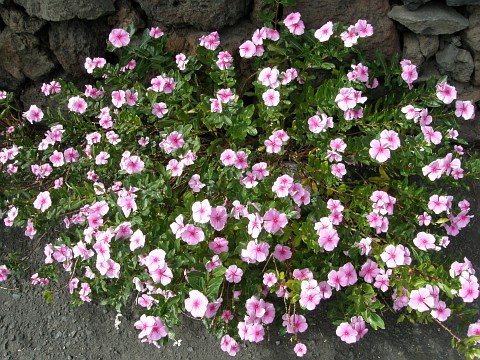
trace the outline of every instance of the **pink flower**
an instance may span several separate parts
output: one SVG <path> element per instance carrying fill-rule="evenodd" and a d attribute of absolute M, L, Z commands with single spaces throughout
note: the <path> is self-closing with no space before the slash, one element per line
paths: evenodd
<path fill-rule="evenodd" d="M 457 92 L 455 88 L 456 87 L 451 86 L 446 83 L 441 83 L 436 85 L 437 91 L 436 96 L 437 94 L 437 98 L 444 102 L 445 104 L 449 104 L 454 100 L 455 100 L 457 96 Z"/>
<path fill-rule="evenodd" d="M 32 125 L 33 123 L 34 122 L 40 122 L 43 118 L 44 115 L 42 110 L 35 105 L 31 105 L 28 111 L 27 111 L 22 114 Z"/>
<path fill-rule="evenodd" d="M 194 173 L 188 183 L 193 192 L 200 192 L 201 190 L 205 185 L 200 180 L 200 175 Z"/>
<path fill-rule="evenodd" d="M 439 301 L 435 309 L 434 308 L 431 312 L 432 317 L 442 322 L 447 320 L 451 313 L 450 309 L 446 307 L 446 303 L 442 301 Z"/>
<path fill-rule="evenodd" d="M 202 229 L 191 224 L 187 224 L 185 227 L 184 231 L 181 233 L 181 237 L 183 241 L 184 241 L 189 245 L 196 245 L 200 242 L 204 241 L 205 237 L 205 236 Z"/>
<path fill-rule="evenodd" d="M 234 166 L 238 169 L 243 170 L 247 168 L 248 166 L 248 161 L 247 163 L 248 155 L 243 151 L 237 151 L 235 155 Z"/>
<path fill-rule="evenodd" d="M 458 117 L 462 117 L 466 120 L 469 120 L 474 118 L 475 114 L 475 108 L 471 101 L 463 101 L 457 100 L 455 104 L 456 108 L 455 115 Z"/>
<path fill-rule="evenodd" d="M 258 81 L 260 81 L 263 85 L 268 87 L 275 88 L 279 86 L 280 84 L 278 80 L 279 73 L 278 69 L 268 67 L 261 70 L 258 76 Z"/>
<path fill-rule="evenodd" d="M 110 32 L 109 36 L 109 40 L 112 44 L 114 47 L 119 48 L 128 45 L 130 41 L 130 36 L 128 32 L 122 29 L 114 29 Z"/>
<path fill-rule="evenodd" d="M 226 210 L 224 206 L 218 206 L 216 207 L 211 209 L 210 222 L 211 226 L 217 231 L 221 231 L 224 228 L 227 221 L 227 217 L 228 217 Z"/>
<path fill-rule="evenodd" d="M 183 171 L 184 166 L 183 163 L 175 159 L 171 159 L 167 165 L 166 168 L 166 170 L 170 170 L 172 173 L 172 177 L 177 177 L 181 175 Z"/>
<path fill-rule="evenodd" d="M 153 38 L 159 38 L 164 35 L 163 31 L 158 27 L 151 27 L 149 31 L 149 36 Z"/>
<path fill-rule="evenodd" d="M 361 269 L 359 273 L 360 276 L 364 278 L 364 281 L 368 283 L 372 283 L 373 281 L 380 272 L 380 270 L 378 267 L 377 263 L 371 260 L 372 259 L 367 259 L 367 261 L 363 264 Z"/>
<path fill-rule="evenodd" d="M 357 104 L 357 102 L 355 94 L 355 90 L 352 88 L 343 88 L 339 91 L 341 92 L 336 96 L 335 101 L 337 105 L 341 110 L 346 111 L 349 109 L 353 109 Z"/>
<path fill-rule="evenodd" d="M 223 151 L 220 157 L 220 161 L 222 162 L 224 166 L 233 166 L 236 161 L 236 154 L 233 150 L 229 149 L 227 149 Z"/>
<path fill-rule="evenodd" d="M 283 262 L 291 258 L 292 254 L 292 253 L 289 247 L 284 245 L 278 244 L 275 247 L 274 252 L 273 254 L 276 259 Z"/>
<path fill-rule="evenodd" d="M 235 356 L 236 354 L 240 349 L 240 347 L 236 340 L 231 337 L 228 335 L 224 335 L 221 339 L 221 340 L 220 344 L 222 351 L 226 352 L 231 356 Z"/>
<path fill-rule="evenodd" d="M 413 88 L 412 87 L 413 82 L 418 79 L 418 75 L 415 64 L 409 64 L 407 65 L 402 66 L 402 72 L 401 76 L 404 81 L 408 84 L 409 89 Z"/>
<path fill-rule="evenodd" d="M 435 214 L 439 214 L 443 212 L 448 210 L 448 200 L 446 196 L 441 196 L 434 194 L 436 195 L 432 195 L 429 199 L 428 205 L 428 209 L 432 210 Z"/>
<path fill-rule="evenodd" d="M 345 165 L 342 163 L 338 163 L 332 165 L 331 173 L 335 176 L 340 179 L 347 173 Z"/>
<path fill-rule="evenodd" d="M 309 118 L 308 120 L 309 130 L 314 133 L 316 133 L 325 132 L 327 128 L 332 128 L 333 126 L 333 118 L 329 117 L 325 114 L 320 114 L 320 117 L 319 115 L 315 115 Z"/>
<path fill-rule="evenodd" d="M 302 357 L 306 354 L 307 350 L 307 346 L 302 343 L 297 343 L 294 348 L 294 351 L 297 356 L 298 357 Z"/>
<path fill-rule="evenodd" d="M 123 105 L 124 105 L 126 101 L 125 96 L 125 91 L 121 90 L 117 90 L 119 91 L 113 91 L 111 95 L 112 97 L 112 102 L 115 107 L 119 108 Z"/>
<path fill-rule="evenodd" d="M 324 229 L 320 230 L 319 235 L 318 241 L 319 245 L 325 249 L 327 251 L 332 251 L 337 247 L 339 240 L 338 234 L 336 230 L 332 228 L 333 229 Z"/>
<path fill-rule="evenodd" d="M 208 200 L 206 199 L 205 199 L 201 202 L 195 202 L 192 206 L 192 216 L 194 221 L 198 223 L 203 223 L 201 224 L 207 223 L 210 221 L 210 217 L 212 212 L 212 208 Z"/>
<path fill-rule="evenodd" d="M 213 241 L 209 243 L 209 249 L 213 251 L 215 254 L 219 254 L 223 252 L 228 252 L 228 240 L 224 239 L 226 238 L 216 237 Z"/>
<path fill-rule="evenodd" d="M 431 294 L 429 290 L 425 288 L 419 288 L 421 289 L 411 291 L 410 295 L 410 299 L 408 304 L 411 308 L 420 312 L 424 312 L 429 310 L 429 308 L 434 308 L 434 299 Z"/>
<path fill-rule="evenodd" d="M 340 339 L 348 344 L 354 343 L 358 340 L 357 339 L 358 332 L 354 329 L 352 325 L 346 322 L 342 322 L 337 328 L 336 331 L 337 336 L 341 338 Z"/>
<path fill-rule="evenodd" d="M 355 44 L 357 43 L 359 37 L 357 33 L 354 25 L 350 25 L 347 31 L 341 33 L 340 36 L 341 38 L 344 42 L 344 46 L 347 47 L 351 47 Z"/>
<path fill-rule="evenodd" d="M 330 20 L 326 23 L 322 27 L 315 31 L 314 36 L 316 38 L 321 42 L 323 42 L 328 41 L 331 36 L 333 33 L 333 24 Z"/>
<path fill-rule="evenodd" d="M 225 277 L 228 282 L 233 283 L 238 283 L 240 282 L 243 275 L 243 270 L 235 265 L 230 265 L 227 269 L 225 273 Z"/>
<path fill-rule="evenodd" d="M 185 70 L 186 65 L 189 61 L 183 53 L 180 53 L 175 56 L 175 60 L 178 67 L 181 71 Z"/>
<path fill-rule="evenodd" d="M 247 245 L 247 249 L 242 249 L 241 256 L 242 260 L 248 263 L 262 262 L 266 260 L 269 253 L 270 244 L 263 242 L 258 243 L 255 241 L 250 241 Z"/>
<path fill-rule="evenodd" d="M 51 205 L 52 204 L 49 192 L 47 191 L 43 191 L 45 192 L 40 192 L 37 196 L 37 197 L 33 204 L 34 207 L 42 212 L 45 212 Z"/>
<path fill-rule="evenodd" d="M 186 311 L 190 312 L 193 317 L 203 318 L 207 309 L 208 301 L 207 297 L 198 290 L 191 290 L 189 293 L 189 298 L 185 298 L 185 307 Z"/>
<path fill-rule="evenodd" d="M 379 162 L 382 163 L 389 159 L 390 157 L 389 143 L 388 141 L 384 139 L 379 139 L 381 140 L 372 140 L 370 143 L 370 147 L 371 147 L 369 151 L 370 156 L 375 159 Z"/>
<path fill-rule="evenodd" d="M 86 101 L 82 98 L 78 96 L 74 96 L 76 97 L 71 97 L 68 102 L 68 108 L 70 111 L 75 112 L 81 114 L 85 113 L 86 109 L 87 109 L 87 105 Z"/>
<path fill-rule="evenodd" d="M 0 265 L 0 282 L 5 281 L 10 273 L 10 270 L 5 266 L 7 265 Z"/>
<path fill-rule="evenodd" d="M 271 287 L 277 284 L 277 279 L 274 273 L 272 272 L 270 273 L 265 273 L 263 276 L 263 284 L 267 286 L 267 287 Z"/>
<path fill-rule="evenodd" d="M 398 266 L 404 265 L 404 257 L 405 253 L 403 249 L 401 247 L 392 245 L 388 245 L 380 256 L 381 258 L 386 264 L 388 268 L 394 268 Z"/>
<path fill-rule="evenodd" d="M 167 105 L 163 102 L 159 102 L 161 103 L 154 103 L 152 110 L 152 114 L 156 116 L 158 117 L 156 118 L 163 118 L 163 117 L 168 111 Z"/>
<path fill-rule="evenodd" d="M 467 279 L 463 276 L 460 277 L 461 287 L 461 288 L 458 293 L 458 295 L 462 298 L 464 302 L 472 302 L 479 297 L 480 292 L 479 291 L 479 286 L 477 278 L 473 275 L 469 275 Z"/>
<path fill-rule="evenodd" d="M 133 251 L 140 248 L 143 248 L 145 243 L 145 236 L 140 229 L 138 229 L 131 235 L 130 240 L 130 250 Z"/>
<path fill-rule="evenodd" d="M 285 213 L 279 213 L 275 208 L 271 208 L 264 214 L 263 219 L 263 225 L 265 230 L 269 233 L 274 234 L 285 227 L 288 221 Z"/>
<path fill-rule="evenodd" d="M 280 94 L 278 91 L 271 89 L 268 90 L 262 94 L 262 97 L 265 105 L 269 107 L 278 105 L 280 101 Z"/>
<path fill-rule="evenodd" d="M 214 113 L 222 113 L 223 110 L 221 101 L 219 99 L 215 98 L 211 98 L 210 100 L 211 104 L 211 112 Z"/>
<path fill-rule="evenodd" d="M 252 41 L 248 40 L 246 41 L 240 45 L 239 50 L 240 56 L 245 58 L 249 58 L 253 57 L 256 51 L 256 46 Z"/>
<path fill-rule="evenodd" d="M 291 334 L 303 333 L 307 330 L 308 326 L 306 319 L 303 315 L 295 314 L 289 317 L 286 313 L 282 319 L 284 319 L 284 320 L 282 325 L 287 327 L 287 332 Z"/>
<path fill-rule="evenodd" d="M 355 25 L 355 29 L 358 34 L 358 36 L 362 38 L 364 37 L 368 37 L 373 35 L 373 28 L 371 24 L 367 23 L 367 21 L 365 20 L 359 19 Z"/>

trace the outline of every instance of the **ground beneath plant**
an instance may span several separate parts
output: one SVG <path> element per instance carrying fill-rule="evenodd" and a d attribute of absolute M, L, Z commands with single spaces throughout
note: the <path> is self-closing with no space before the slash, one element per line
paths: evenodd
<path fill-rule="evenodd" d="M 175 332 L 180 344 L 175 346 L 173 340 L 164 348 L 158 349 L 151 345 L 142 343 L 137 339 L 138 331 L 132 326 L 136 319 L 129 315 L 120 318 L 121 324 L 115 329 L 116 312 L 96 304 L 87 304 L 72 310 L 69 305 L 69 296 L 64 292 L 55 295 L 51 304 L 47 305 L 41 294 L 41 288 L 30 285 L 27 278 L 37 270 L 32 267 L 30 273 L 23 278 L 12 278 L 0 285 L 0 359 L 50 359 L 61 360 L 66 359 L 127 360 L 146 359 L 206 360 L 227 359 L 231 358 L 219 348 L 219 340 L 208 334 L 202 323 L 185 317 L 182 325 Z M 304 359 L 349 360 L 391 359 L 406 360 L 463 359 L 451 347 L 450 336 L 436 324 L 424 325 L 405 323 L 396 324 L 396 316 L 388 316 L 386 320 L 386 330 L 370 331 L 359 343 L 351 345 L 344 344 L 335 334 L 335 328 L 326 317 L 325 310 L 321 307 L 309 319 L 309 329 L 300 337 L 309 350 Z M 451 251 L 458 254 L 459 261 L 466 255 L 480 272 L 479 207 L 480 184 L 473 184 L 466 197 L 470 200 L 475 217 L 470 227 L 464 231 L 461 237 L 451 239 Z M 278 327 L 267 331 L 270 337 L 258 344 L 244 344 L 236 359 L 271 359 L 280 360 L 297 358 L 292 350 L 294 345 L 287 337 L 278 337 Z M 29 244 L 21 232 L 0 227 L 0 254 L 24 248 Z M 466 328 L 459 335 L 466 336 Z M 480 307 L 478 301 L 471 306 Z"/>

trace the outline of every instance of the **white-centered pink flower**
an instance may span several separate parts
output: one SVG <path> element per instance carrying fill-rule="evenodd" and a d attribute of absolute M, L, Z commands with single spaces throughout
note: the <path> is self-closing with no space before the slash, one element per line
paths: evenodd
<path fill-rule="evenodd" d="M 122 29 L 114 29 L 110 32 L 109 36 L 109 40 L 112 45 L 117 48 L 119 48 L 128 45 L 130 41 L 130 36 L 128 32 Z"/>
<path fill-rule="evenodd" d="M 186 311 L 190 312 L 193 317 L 202 318 L 205 314 L 207 309 L 208 301 L 207 297 L 198 290 L 191 290 L 189 293 L 189 297 L 185 299 L 185 307 Z"/>

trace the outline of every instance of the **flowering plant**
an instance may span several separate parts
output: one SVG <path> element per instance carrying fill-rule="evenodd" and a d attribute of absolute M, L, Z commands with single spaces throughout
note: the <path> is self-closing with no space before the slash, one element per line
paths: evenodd
<path fill-rule="evenodd" d="M 159 345 L 174 337 L 173 329 L 182 312 L 199 319 L 220 338 L 221 349 L 233 356 L 239 351 L 240 341 L 261 342 L 270 323 L 281 317 L 284 332 L 295 340 L 294 352 L 301 357 L 308 351 L 300 337 L 308 327 L 308 314 L 318 306 L 327 306 L 340 338 L 347 343 L 358 342 L 370 329 L 384 329 L 383 312 L 397 311 L 401 320 L 444 323 L 453 313 L 470 323 L 472 312 L 464 307 L 480 295 L 474 268 L 468 259 L 446 262 L 444 254 L 450 242 L 472 219 L 469 202 L 451 193 L 463 180 L 478 176 L 478 160 L 464 157 L 466 143 L 457 136 L 458 119 L 470 120 L 475 116 L 472 102 L 456 100 L 456 90 L 443 79 L 418 85 L 416 67 L 408 60 L 387 62 L 380 56 L 370 63 L 354 46 L 374 30 L 364 19 L 347 27 L 329 22 L 319 29 L 306 30 L 299 13 L 293 13 L 278 22 L 274 14 L 265 16 L 267 23 L 239 47 L 240 60 L 221 48 L 217 32 L 200 37 L 196 55 L 168 54 L 163 50 L 167 40 L 159 28 L 148 29 L 133 43 L 133 28 L 111 30 L 108 48 L 119 56 L 119 64 L 112 64 L 101 58 L 86 58 L 85 69 L 93 78 L 83 91 L 61 80 L 42 85 L 41 91 L 58 102 L 58 107 L 45 109 L 32 105 L 17 123 L 8 123 L 0 156 L 2 174 L 1 215 L 6 226 L 22 226 L 34 249 L 43 248 L 45 264 L 32 277 L 32 283 L 47 286 L 43 293 L 48 302 L 56 290 L 48 287 L 57 282 L 71 292 L 73 305 L 97 300 L 120 309 L 134 299 L 142 314 L 134 324 L 142 341 Z M 479 353 L 475 346 L 480 325 L 473 323 L 465 340 L 450 331 L 459 349 L 471 357 Z M 12 258 L 0 266 L 0 281 L 5 279 L 15 263 Z M 251 73 L 237 73 L 234 61 L 251 64 Z M 11 111 L 8 94 L 2 93 L 5 114 Z"/>

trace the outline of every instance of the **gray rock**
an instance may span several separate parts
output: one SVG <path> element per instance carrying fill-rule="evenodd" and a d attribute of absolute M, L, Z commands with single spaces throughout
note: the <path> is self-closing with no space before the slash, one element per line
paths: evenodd
<path fill-rule="evenodd" d="M 17 34 L 7 27 L 0 35 L 0 52 L 3 56 L 0 56 L 0 66 L 13 76 L 17 81 L 23 81 L 25 77 L 34 80 L 38 80 L 51 71 L 55 67 L 55 63 L 51 60 L 46 52 L 39 47 L 39 40 L 33 35 L 24 33 L 22 34 Z"/>
<path fill-rule="evenodd" d="M 403 2 L 407 9 L 411 10 L 415 10 L 421 6 L 432 0 L 403 0 Z"/>
<path fill-rule="evenodd" d="M 368 56 L 374 57 L 376 51 L 381 51 L 389 58 L 396 54 L 401 54 L 398 36 L 395 23 L 388 18 L 387 14 L 390 9 L 390 5 L 388 0 L 364 0 L 360 1 L 354 0 L 333 1 L 327 0 L 297 0 L 297 6 L 284 9 L 284 17 L 290 12 L 299 11 L 307 29 L 317 29 L 323 25 L 328 21 L 339 21 L 345 24 L 354 24 L 360 19 L 365 19 L 374 26 L 374 36 L 365 39 L 365 46 L 362 48 Z"/>
<path fill-rule="evenodd" d="M 64 22 L 52 23 L 49 30 L 49 39 L 50 47 L 61 65 L 66 72 L 75 76 L 78 76 L 86 73 L 84 66 L 86 57 L 100 57 L 105 55 L 105 45 L 109 30 L 109 26 L 100 20 L 88 21 L 84 21 L 76 19 Z"/>
<path fill-rule="evenodd" d="M 465 83 L 469 81 L 474 69 L 474 64 L 473 59 L 470 53 L 466 50 L 458 48 L 451 44 L 448 44 L 447 46 L 436 54 L 436 60 L 439 66 L 441 71 L 450 75 L 454 80 Z"/>
<path fill-rule="evenodd" d="M 429 35 L 452 34 L 458 31 L 465 29 L 469 26 L 468 20 L 453 9 L 441 3 L 429 3 L 415 11 L 410 11 L 404 6 L 394 6 L 388 14 L 389 17 L 403 25 L 415 33 L 420 34 Z"/>
<path fill-rule="evenodd" d="M 403 58 L 411 60 L 415 65 L 419 66 L 423 63 L 425 59 L 421 51 L 417 35 L 410 32 L 404 32 L 403 42 L 404 46 L 403 47 Z"/>
<path fill-rule="evenodd" d="M 420 50 L 425 59 L 428 59 L 434 55 L 437 51 L 439 47 L 439 37 L 434 35 L 417 35 L 418 40 L 419 44 Z"/>
<path fill-rule="evenodd" d="M 25 32 L 33 34 L 36 32 L 46 24 L 46 21 L 33 16 L 29 16 L 24 12 L 17 8 L 5 8 L 1 7 L 0 10 L 0 15 L 7 26 L 11 28 L 14 32 L 21 33 Z"/>
<path fill-rule="evenodd" d="M 107 14 L 113 13 L 115 9 L 113 0 L 14 0 L 15 3 L 24 7 L 28 14 L 49 21 L 62 21 L 77 18 L 92 20 Z"/>
<path fill-rule="evenodd" d="M 456 6 L 473 5 L 480 5 L 480 0 L 446 0 L 446 4 L 449 6 Z"/>
<path fill-rule="evenodd" d="M 191 26 L 204 31 L 214 31 L 219 30 L 227 25 L 233 25 L 243 17 L 246 16 L 251 7 L 253 0 L 205 0 L 201 1 L 197 0 L 185 0 L 181 1 L 171 0 L 137 0 L 140 6 L 145 12 L 148 18 L 160 26 L 171 27 L 184 27 Z"/>
<path fill-rule="evenodd" d="M 468 7 L 469 13 L 469 21 L 470 25 L 468 29 L 465 30 L 462 34 L 462 39 L 466 46 L 476 54 L 480 54 L 480 7 Z"/>
<path fill-rule="evenodd" d="M 120 28 L 125 27 L 128 25 L 133 24 L 136 29 L 145 28 L 145 22 L 140 13 L 133 7 L 129 1 L 125 0 L 117 0 L 116 5 L 116 9 L 115 13 L 108 17 L 108 24 L 113 28 Z"/>
<path fill-rule="evenodd" d="M 0 90 L 12 91 L 17 90 L 20 86 L 22 82 L 13 77 L 9 72 L 0 67 Z"/>

